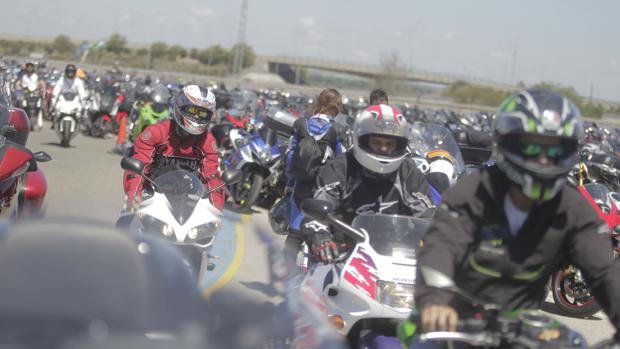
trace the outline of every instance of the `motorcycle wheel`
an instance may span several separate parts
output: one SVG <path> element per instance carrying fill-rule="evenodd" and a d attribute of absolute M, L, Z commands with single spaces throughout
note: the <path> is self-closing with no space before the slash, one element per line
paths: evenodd
<path fill-rule="evenodd" d="M 594 314 L 600 310 L 600 307 L 593 296 L 589 294 L 580 297 L 569 293 L 574 293 L 572 290 L 578 287 L 584 287 L 584 285 L 579 284 L 574 280 L 575 274 L 574 272 L 568 272 L 565 268 L 554 273 L 551 280 L 552 294 L 555 304 L 564 315 L 575 317 L 588 317 Z"/>
<path fill-rule="evenodd" d="M 244 181 L 239 184 L 242 187 L 238 189 L 240 194 L 238 202 L 243 208 L 248 208 L 252 207 L 258 198 L 259 195 L 262 188 L 263 180 L 263 175 L 255 173 L 250 177 L 248 176 Z"/>
<path fill-rule="evenodd" d="M 38 126 L 38 114 L 36 111 L 36 109 L 31 109 L 29 110 L 28 110 L 27 114 L 29 118 L 30 126 L 30 130 L 33 131 L 37 131 L 41 129 Z"/>
<path fill-rule="evenodd" d="M 70 146 L 71 134 L 71 129 L 70 122 L 66 121 L 65 121 L 63 125 L 63 129 L 62 136 L 61 145 L 64 147 L 68 147 Z"/>

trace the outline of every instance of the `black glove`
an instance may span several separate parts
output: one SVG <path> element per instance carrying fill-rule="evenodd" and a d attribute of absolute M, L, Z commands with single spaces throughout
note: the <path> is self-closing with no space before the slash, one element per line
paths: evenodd
<path fill-rule="evenodd" d="M 318 232 L 313 235 L 311 241 L 311 248 L 314 255 L 319 262 L 326 264 L 330 263 L 339 256 L 338 246 L 332 239 L 329 233 Z"/>

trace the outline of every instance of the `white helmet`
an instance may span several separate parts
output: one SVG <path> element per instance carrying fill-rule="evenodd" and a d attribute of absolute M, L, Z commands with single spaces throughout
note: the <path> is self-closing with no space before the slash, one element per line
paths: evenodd
<path fill-rule="evenodd" d="M 370 106 L 357 117 L 353 126 L 353 153 L 356 160 L 365 168 L 373 173 L 384 174 L 388 174 L 397 170 L 400 166 L 406 155 L 407 151 L 408 138 L 410 131 L 410 126 L 398 108 L 392 107 L 388 105 L 382 104 Z M 369 145 L 369 137 L 374 135 L 381 136 L 388 138 L 393 138 L 397 140 L 397 148 L 389 155 L 379 154 L 372 150 Z"/>
<path fill-rule="evenodd" d="M 181 129 L 193 135 L 200 135 L 207 131 L 208 125 L 216 109 L 216 104 L 215 95 L 208 89 L 200 87 L 196 85 L 187 85 L 179 93 L 172 104 L 172 116 Z"/>

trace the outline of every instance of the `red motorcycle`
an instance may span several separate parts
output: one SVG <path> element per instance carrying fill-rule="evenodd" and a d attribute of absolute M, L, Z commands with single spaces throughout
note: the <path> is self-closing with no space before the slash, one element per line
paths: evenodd
<path fill-rule="evenodd" d="M 44 200 L 47 190 L 47 184 L 44 174 L 38 168 L 38 162 L 46 162 L 52 159 L 46 152 L 32 153 L 25 145 L 30 127 L 27 114 L 21 109 L 0 106 L 0 118 L 2 133 L 0 137 L 0 218 L 4 219 L 15 220 L 27 217 L 35 217 L 41 214 Z"/>
<path fill-rule="evenodd" d="M 599 311 L 600 307 L 596 301 L 584 279 L 580 270 L 572 265 L 569 265 L 555 272 L 552 276 L 551 281 L 551 289 L 553 298 L 556 305 L 564 315 L 577 317 L 587 317 L 592 315 Z M 578 186 L 579 191 L 596 211 L 601 218 L 607 223 L 614 248 L 614 257 L 617 257 L 620 252 L 619 234 L 615 228 L 619 226 L 620 222 L 620 213 L 611 192 L 605 185 L 598 183 L 590 183 Z"/>

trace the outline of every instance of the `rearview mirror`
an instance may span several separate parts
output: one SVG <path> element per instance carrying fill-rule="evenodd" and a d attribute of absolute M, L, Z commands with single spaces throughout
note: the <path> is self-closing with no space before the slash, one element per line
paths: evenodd
<path fill-rule="evenodd" d="M 234 184 L 240 182 L 242 179 L 243 174 L 242 171 L 234 169 L 224 171 L 221 178 L 223 182 L 227 184 Z"/>
<path fill-rule="evenodd" d="M 121 161 L 121 168 L 130 172 L 138 174 L 142 174 L 144 167 L 144 163 L 137 159 L 136 159 L 129 157 L 123 157 Z"/>
<path fill-rule="evenodd" d="M 307 216 L 313 219 L 321 221 L 326 220 L 328 215 L 334 212 L 335 208 L 332 202 L 323 200 L 311 199 L 307 199 L 302 202 L 301 207 L 302 212 Z"/>
<path fill-rule="evenodd" d="M 38 151 L 33 154 L 34 159 L 38 162 L 47 162 L 51 160 L 52 159 L 50 155 L 44 151 Z"/>

